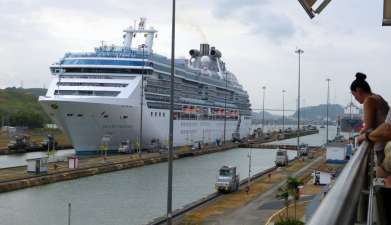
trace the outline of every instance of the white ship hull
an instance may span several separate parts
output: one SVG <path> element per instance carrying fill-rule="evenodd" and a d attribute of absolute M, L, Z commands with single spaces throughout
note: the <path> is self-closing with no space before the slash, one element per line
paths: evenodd
<path fill-rule="evenodd" d="M 102 142 L 102 137 L 108 134 L 111 138 L 108 144 L 108 150 L 114 152 L 118 150 L 120 143 L 128 140 L 136 146 L 139 138 L 140 124 L 140 105 L 129 105 L 104 103 L 90 102 L 81 99 L 77 100 L 73 99 L 41 99 L 40 101 L 48 115 L 54 120 L 70 139 L 73 144 L 77 154 L 81 155 L 99 153 L 100 146 Z M 174 120 L 174 146 L 178 146 L 191 145 L 195 142 L 200 141 L 204 143 L 214 143 L 218 139 L 223 140 L 224 128 L 224 120 L 182 120 Z M 143 146 L 147 148 L 152 147 L 155 143 L 159 142 L 161 147 L 167 147 L 169 131 L 169 110 L 161 110 L 149 109 L 145 106 L 143 110 Z M 236 130 L 238 120 L 226 120 L 226 140 L 232 140 L 232 135 Z M 251 120 L 242 118 L 240 129 L 240 136 L 243 137 L 249 135 L 251 124 Z M 54 103 L 57 108 L 51 107 Z M 128 118 L 123 118 L 125 114 Z"/>
<path fill-rule="evenodd" d="M 122 46 L 108 45 L 103 44 L 93 52 L 75 53 L 66 53 L 64 57 L 50 67 L 51 72 L 54 76 L 45 96 L 41 96 L 39 100 L 50 117 L 68 136 L 78 154 L 96 153 L 101 150 L 117 151 L 121 143 L 130 143 L 134 149 L 138 149 L 141 141 L 143 148 L 156 148 L 168 146 L 169 128 L 169 119 L 171 76 L 171 61 L 164 56 L 153 53 L 152 46 L 156 31 L 152 27 L 145 30 L 145 20 L 141 19 L 138 28 L 132 27 L 126 28 Z M 251 121 L 251 112 L 248 94 L 238 82 L 234 74 L 227 70 L 226 65 L 221 59 L 222 55 L 220 51 L 208 44 L 202 43 L 199 50 L 195 49 L 190 50 L 190 59 L 175 59 L 175 80 L 174 87 L 175 93 L 173 146 L 192 145 L 197 142 L 206 143 L 214 143 L 225 140 L 231 140 L 234 134 L 235 139 L 246 136 L 250 133 Z M 140 33 L 146 38 L 144 43 L 140 45 L 132 44 L 133 37 Z M 142 117 L 142 130 L 140 123 Z"/>

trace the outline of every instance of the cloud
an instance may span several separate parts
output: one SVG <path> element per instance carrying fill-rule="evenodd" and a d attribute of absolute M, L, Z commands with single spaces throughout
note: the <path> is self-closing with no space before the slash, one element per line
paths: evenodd
<path fill-rule="evenodd" d="M 213 15 L 218 18 L 226 20 L 237 20 L 249 28 L 249 33 L 265 37 L 272 41 L 279 43 L 284 40 L 291 38 L 295 33 L 296 29 L 289 17 L 278 12 L 268 0 L 247 0 L 238 2 L 233 0 L 220 0 L 213 10 Z"/>

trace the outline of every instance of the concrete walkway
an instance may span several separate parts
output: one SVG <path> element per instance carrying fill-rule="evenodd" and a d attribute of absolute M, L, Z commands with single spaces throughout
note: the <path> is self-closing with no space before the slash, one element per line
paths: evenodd
<path fill-rule="evenodd" d="M 206 220 L 201 224 L 205 225 L 261 225 L 265 224 L 271 215 L 275 212 L 281 208 L 281 202 L 275 199 L 275 194 L 279 188 L 285 184 L 285 180 L 279 183 L 278 183 L 255 199 L 251 201 L 247 204 L 240 208 L 229 210 L 220 215 L 211 217 Z M 322 160 L 323 160 L 323 156 L 318 158 L 291 175 L 294 177 L 298 177 L 304 174 L 304 172 Z"/>

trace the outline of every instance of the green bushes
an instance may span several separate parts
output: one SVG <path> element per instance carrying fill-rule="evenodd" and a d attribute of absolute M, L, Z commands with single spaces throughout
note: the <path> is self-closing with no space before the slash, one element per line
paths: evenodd
<path fill-rule="evenodd" d="M 30 92 L 30 89 L 8 88 L 6 89 L 0 90 L 0 119 L 1 125 L 16 126 L 25 126 L 31 128 L 40 128 L 44 126 L 44 124 L 50 122 L 49 118 L 47 116 L 38 102 L 38 97 Z"/>
<path fill-rule="evenodd" d="M 278 225 L 304 225 L 304 222 L 300 221 L 301 220 L 291 219 L 282 219 L 284 220 L 277 221 L 273 224 Z"/>
<path fill-rule="evenodd" d="M 31 128 L 42 128 L 44 125 L 44 119 L 42 115 L 36 112 L 28 110 L 29 109 L 23 109 L 25 110 L 14 112 L 16 113 L 11 114 L 9 118 L 9 122 L 11 126 L 25 126 Z"/>

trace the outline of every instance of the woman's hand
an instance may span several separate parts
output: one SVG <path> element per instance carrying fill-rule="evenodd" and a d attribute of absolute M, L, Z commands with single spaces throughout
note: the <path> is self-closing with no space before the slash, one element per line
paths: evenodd
<path fill-rule="evenodd" d="M 362 142 L 366 140 L 366 138 L 365 133 L 360 135 L 359 135 L 357 139 L 357 143 L 360 145 Z"/>

